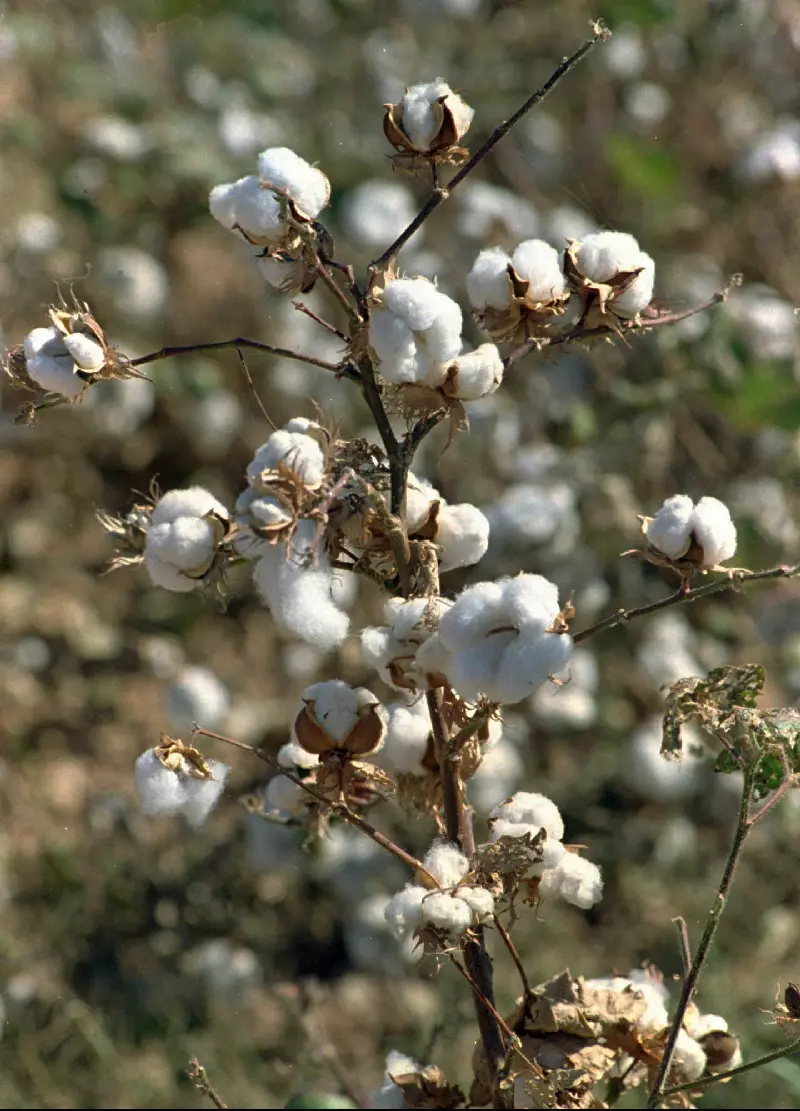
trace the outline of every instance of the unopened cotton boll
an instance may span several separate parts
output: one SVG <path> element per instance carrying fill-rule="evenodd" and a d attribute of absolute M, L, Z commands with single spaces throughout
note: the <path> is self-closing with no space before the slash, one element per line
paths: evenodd
<path fill-rule="evenodd" d="M 571 249 L 579 274 L 597 284 L 606 284 L 620 275 L 641 271 L 624 291 L 614 293 L 608 303 L 619 316 L 631 317 L 642 311 L 652 301 L 655 272 L 653 260 L 640 248 L 636 239 L 628 233 L 609 231 L 601 231 L 587 235 Z"/>
<path fill-rule="evenodd" d="M 676 495 L 666 500 L 654 518 L 644 520 L 643 531 L 650 546 L 675 561 L 686 556 L 694 558 L 691 550 L 695 544 L 700 550 L 699 566 L 701 570 L 710 570 L 735 555 L 737 536 L 728 508 L 720 500 L 710 497 L 704 497 L 695 505 L 687 495 Z"/>
<path fill-rule="evenodd" d="M 503 381 L 504 365 L 496 345 L 488 343 L 480 346 L 473 351 L 459 356 L 458 360 L 449 367 L 445 389 L 448 395 L 465 401 L 476 400 L 494 393 Z"/>
<path fill-rule="evenodd" d="M 230 707 L 230 700 L 227 688 L 210 669 L 202 667 L 190 667 L 183 670 L 166 689 L 165 696 L 165 709 L 171 728 L 178 734 L 190 731 L 194 724 L 211 731 L 216 731 L 222 725 Z"/>
<path fill-rule="evenodd" d="M 528 302 L 545 303 L 558 299 L 564 295 L 566 286 L 561 255 L 549 244 L 542 239 L 532 239 L 520 243 L 511 256 L 511 263 L 517 275 L 524 280 L 530 283 L 525 295 Z"/>
<path fill-rule="evenodd" d="M 468 503 L 442 506 L 437 517 L 437 529 L 435 542 L 440 549 L 439 571 L 443 572 L 462 567 L 470 566 L 478 562 L 487 551 L 489 540 L 489 522 L 480 510 Z"/>
<path fill-rule="evenodd" d="M 453 887 L 469 872 L 469 860 L 455 844 L 445 841 L 438 841 L 431 846 L 423 860 L 423 866 L 437 882 L 442 887 Z"/>

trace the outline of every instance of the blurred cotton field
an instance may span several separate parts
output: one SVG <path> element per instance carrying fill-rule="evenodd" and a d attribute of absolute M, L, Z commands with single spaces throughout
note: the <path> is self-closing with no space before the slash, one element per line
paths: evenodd
<path fill-rule="evenodd" d="M 384 108 L 416 87 L 405 121 L 408 156 L 438 140 L 408 121 L 439 79 L 475 110 L 461 141 L 474 151 L 604 16 L 614 35 L 527 117 L 405 246 L 369 336 L 393 385 L 441 388 L 439 362 L 461 360 L 448 385 L 470 431 L 435 430 L 417 454 L 406 516 L 421 527 L 438 502 L 446 600 L 503 575 L 545 576 L 582 629 L 618 608 L 654 603 L 677 586 L 670 570 L 619 554 L 646 544 L 669 559 L 690 559 L 697 586 L 707 566 L 765 569 L 800 559 L 800 275 L 798 70 L 800 14 L 791 3 L 610 1 L 604 8 L 481 0 L 187 4 L 56 5 L 0 5 L 1 329 L 7 349 L 51 325 L 45 305 L 88 301 L 109 345 L 134 359 L 161 348 L 245 337 L 337 364 L 343 353 L 339 310 L 290 263 L 253 257 L 286 233 L 277 200 L 253 182 L 286 170 L 261 152 L 290 148 L 307 166 L 306 219 L 325 218 L 337 255 L 362 275 L 425 202 L 430 185 L 383 135 Z M 306 776 L 292 732 L 304 691 L 329 679 L 370 690 L 387 714 L 373 762 L 420 798 L 429 785 L 417 708 L 391 667 L 408 639 L 374 581 L 317 565 L 323 608 L 300 584 L 277 622 L 258 599 L 288 598 L 286 566 L 259 545 L 258 527 L 280 516 L 258 485 L 270 437 L 298 435 L 295 417 L 377 444 L 368 410 L 351 382 L 289 358 L 229 349 L 149 362 L 146 377 L 100 381 L 75 404 L 43 412 L 35 430 L 13 423 L 22 395 L 0 378 L 0 699 L 0 899 L 5 923 L 0 970 L 0 1104 L 9 1107 L 201 1107 L 205 1102 L 183 1075 L 194 1054 L 230 1106 L 283 1106 L 294 1094 L 350 1091 L 364 1106 L 399 1106 L 393 1070 L 434 1061 L 467 1086 L 475 1034 L 471 998 L 451 967 L 415 950 L 404 923 L 431 923 L 456 937 L 489 914 L 455 862 L 433 903 L 397 861 L 342 823 L 308 849 L 293 784 L 231 748 L 203 748 L 229 768 L 176 794 L 156 757 L 133 766 L 165 733 L 186 739 L 194 724 L 262 748 Z M 496 810 L 512 794 L 544 796 L 564 822 L 545 870 L 554 893 L 514 936 L 533 984 L 567 969 L 620 992 L 651 962 L 666 974 L 649 1005 L 677 999 L 683 963 L 672 920 L 680 914 L 696 940 L 716 886 L 738 807 L 735 783 L 713 772 L 707 737 L 688 729 L 680 760 L 658 755 L 668 685 L 724 665 L 764 664 L 766 706 L 800 707 L 800 597 L 796 581 L 776 579 L 616 627 L 561 655 L 551 631 L 539 689 L 514 682 L 469 786 L 479 843 L 494 844 L 497 821 L 537 829 L 545 819 Z M 777 984 L 798 978 L 797 807 L 785 799 L 751 836 L 701 994 L 702 1011 L 724 1016 L 748 1060 L 783 1043 L 769 1019 Z M 728 300 L 666 328 L 531 353 L 506 368 L 488 347 L 542 311 L 578 312 L 560 269 L 571 240 L 579 280 L 597 284 L 631 268 L 638 276 L 608 302 L 621 323 L 648 307 L 679 315 L 729 287 Z M 165 511 L 146 566 L 104 574 L 114 549 L 94 512 L 124 513 L 148 495 L 152 478 L 162 491 L 206 489 L 209 504 L 181 510 L 193 547 Z M 711 1089 L 702 1105 L 788 1107 L 800 1100 L 800 1068 L 789 1058 Z M 241 532 L 224 607 L 175 583 L 213 567 L 218 537 L 206 515 L 218 506 Z M 390 801 L 380 822 L 418 858 L 438 869 L 434 822 Z M 501 667 L 471 676 L 445 625 L 427 654 L 482 691 L 508 677 Z M 520 987 L 496 934 L 488 933 L 500 1013 L 510 1014 Z M 724 502 L 732 521 L 712 519 L 700 554 L 690 548 L 701 498 Z M 28 359 L 41 374 L 64 371 L 66 354 L 45 335 Z M 547 271 L 542 289 L 509 287 L 509 264 L 523 283 Z M 582 847 L 575 876 L 561 842 Z M 308 519 L 296 543 L 310 545 L 316 533 Z"/>

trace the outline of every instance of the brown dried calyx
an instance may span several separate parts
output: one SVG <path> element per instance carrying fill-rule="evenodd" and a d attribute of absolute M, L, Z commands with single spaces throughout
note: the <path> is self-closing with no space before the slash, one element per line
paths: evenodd
<path fill-rule="evenodd" d="M 390 1079 L 402 1091 L 406 1107 L 415 1108 L 428 1108 L 455 1109 L 466 1105 L 465 1095 L 460 1088 L 448 1084 L 441 1069 L 433 1065 L 429 1065 L 416 1071 L 399 1074 L 390 1074 Z"/>

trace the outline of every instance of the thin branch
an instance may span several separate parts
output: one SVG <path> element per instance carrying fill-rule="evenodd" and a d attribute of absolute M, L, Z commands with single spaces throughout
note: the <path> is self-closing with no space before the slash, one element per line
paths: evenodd
<path fill-rule="evenodd" d="M 216 1107 L 225 1111 L 229 1105 L 224 1102 L 209 1081 L 205 1069 L 196 1057 L 191 1057 L 186 1070 L 187 1076 L 201 1095 L 207 1096 Z"/>
<path fill-rule="evenodd" d="M 692 1001 L 699 977 L 711 947 L 720 920 L 725 908 L 737 865 L 747 836 L 753 824 L 750 813 L 757 764 L 746 770 L 736 828 L 716 898 L 708 914 L 703 934 L 684 982 L 680 998 L 647 1105 L 648 1108 L 658 1108 L 664 1097 L 664 1088 L 672 1063 L 678 1037 L 682 1027 L 687 1008 Z"/>
<path fill-rule="evenodd" d="M 708 596 L 730 590 L 736 590 L 741 584 L 764 580 L 797 577 L 800 573 L 800 564 L 792 566 L 782 565 L 772 569 L 757 572 L 733 570 L 723 579 L 686 591 L 681 588 L 672 594 L 656 602 L 626 610 L 620 609 L 583 630 L 576 633 L 572 638 L 574 643 L 580 643 L 599 632 L 626 623 L 631 620 L 677 604 L 689 603 Z"/>
<path fill-rule="evenodd" d="M 531 991 L 530 984 L 519 954 L 509 933 L 505 928 L 496 913 L 493 917 L 494 925 L 505 945 L 514 963 L 521 981 L 523 990 L 523 996 L 527 1007 L 531 995 Z"/>
<path fill-rule="evenodd" d="M 702 1090 L 716 1083 L 728 1080 L 741 1074 L 763 1066 L 800 1051 L 800 1037 L 787 1045 L 735 1068 L 719 1073 L 707 1076 L 701 1079 L 668 1088 L 661 1094 L 665 1098 L 684 1091 L 697 1091 Z"/>
<path fill-rule="evenodd" d="M 593 48 L 600 41 L 606 41 L 610 36 L 610 32 L 600 24 L 596 24 L 592 38 L 588 40 L 569 57 L 564 59 L 541 88 L 532 94 L 513 115 L 496 127 L 486 141 L 455 175 L 445 188 L 435 187 L 424 206 L 397 238 L 369 268 L 373 273 L 389 264 L 405 244 L 432 214 L 505 136 L 529 111 L 543 100 L 569 71 L 573 69 Z"/>
<path fill-rule="evenodd" d="M 683 917 L 679 916 L 672 920 L 676 925 L 679 937 L 683 967 L 684 971 L 684 977 L 688 976 L 692 964 L 691 949 L 686 921 Z"/>
<path fill-rule="evenodd" d="M 158 350 L 131 360 L 131 365 L 140 366 L 165 359 L 199 352 L 232 348 L 255 350 L 303 362 L 354 380 L 358 379 L 351 364 L 347 362 L 337 364 L 273 345 L 240 337 L 236 337 L 228 340 L 163 347 Z"/>
<path fill-rule="evenodd" d="M 359 374 L 364 398 L 372 414 L 389 462 L 391 489 L 391 512 L 396 515 L 402 515 L 405 498 L 408 466 L 405 459 L 405 453 L 390 424 L 377 382 L 373 365 L 368 355 L 359 362 Z"/>
<path fill-rule="evenodd" d="M 301 301 L 297 300 L 292 302 L 294 308 L 305 315 L 331 334 L 332 334 L 344 342 L 348 342 L 348 337 L 342 331 L 319 316 L 307 305 Z"/>
<path fill-rule="evenodd" d="M 277 759 L 270 754 L 241 741 L 200 728 L 195 728 L 192 733 L 192 738 L 203 736 L 225 743 L 257 757 L 311 795 L 317 803 L 330 809 L 349 824 L 362 831 L 376 843 L 396 857 L 413 870 L 422 873 L 430 882 L 432 887 L 439 887 L 438 881 L 424 868 L 422 863 L 353 811 L 345 803 L 330 800 L 316 788 L 280 765 Z"/>
<path fill-rule="evenodd" d="M 700 304 L 678 313 L 663 313 L 651 318 L 643 318 L 624 321 L 615 318 L 613 324 L 599 326 L 587 329 L 580 325 L 561 333 L 534 337 L 526 341 L 514 350 L 502 361 L 506 370 L 533 351 L 542 352 L 551 347 L 568 343 L 613 336 L 624 338 L 628 335 L 647 332 L 662 326 L 675 324 L 698 314 L 726 301 L 731 287 L 736 283 L 733 278 L 727 287 Z"/>
<path fill-rule="evenodd" d="M 237 349 L 237 355 L 239 359 L 248 384 L 259 408 L 268 425 L 275 431 L 276 427 L 265 408 L 251 376 L 243 353 L 241 349 Z"/>

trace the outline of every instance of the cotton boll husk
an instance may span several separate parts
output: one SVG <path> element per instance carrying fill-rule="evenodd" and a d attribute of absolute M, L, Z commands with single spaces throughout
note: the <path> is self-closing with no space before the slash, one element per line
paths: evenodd
<path fill-rule="evenodd" d="M 650 303 L 653 297 L 655 277 L 655 265 L 653 259 L 642 251 L 638 259 L 637 268 L 641 267 L 642 271 L 625 291 L 615 295 L 611 303 L 614 312 L 619 316 L 632 317 L 643 311 Z"/>
<path fill-rule="evenodd" d="M 658 1034 L 669 1025 L 669 1017 L 665 1002 L 668 994 L 664 986 L 649 978 L 641 969 L 632 971 L 629 978 L 619 976 L 588 979 L 585 983 L 586 988 L 597 991 L 614 991 L 621 994 L 627 991 L 633 991 L 643 995 L 647 1003 L 646 1011 L 636 1020 L 635 1027 L 639 1033 L 646 1036 Z"/>
<path fill-rule="evenodd" d="M 531 792 L 518 792 L 494 808 L 490 815 L 490 820 L 500 819 L 519 824 L 528 824 L 545 828 L 549 838 L 559 841 L 564 837 L 564 824 L 559 809 L 553 801 L 542 794 Z"/>
<path fill-rule="evenodd" d="M 703 497 L 694 508 L 691 520 L 693 536 L 703 549 L 705 566 L 711 567 L 731 558 L 735 554 L 737 537 L 736 530 L 726 505 L 713 497 Z"/>
<path fill-rule="evenodd" d="M 152 513 L 151 524 L 158 525 L 174 521 L 180 517 L 203 517 L 211 512 L 223 519 L 227 519 L 228 513 L 225 507 L 205 488 L 197 486 L 181 489 L 170 490 L 159 499 Z"/>
<path fill-rule="evenodd" d="M 212 779 L 196 779 L 192 777 L 187 777 L 185 785 L 185 797 L 182 811 L 190 825 L 196 828 L 203 824 L 220 799 L 230 767 L 216 760 L 207 760 L 206 764 L 212 775 Z"/>
<path fill-rule="evenodd" d="M 201 727 L 216 732 L 224 721 L 230 707 L 230 700 L 227 688 L 210 669 L 202 667 L 190 667 L 184 669 L 166 689 L 164 701 L 166 713 L 171 729 L 179 735 L 190 731 L 195 723 Z"/>
<path fill-rule="evenodd" d="M 564 295 L 566 286 L 561 258 L 558 252 L 544 240 L 532 239 L 519 244 L 513 253 L 511 259 L 512 266 L 519 276 L 530 283 L 526 295 L 528 302 L 549 302 Z"/>
<path fill-rule="evenodd" d="M 481 924 L 489 920 L 494 912 L 494 899 L 491 893 L 484 888 L 472 886 L 463 886 L 457 889 L 458 898 L 466 904 L 472 912 L 474 924 Z"/>
<path fill-rule="evenodd" d="M 184 804 L 186 796 L 185 791 L 186 777 L 165 767 L 158 759 L 153 749 L 149 749 L 137 758 L 134 768 L 136 790 L 139 795 L 142 812 L 150 816 L 160 817 L 180 812 Z"/>
<path fill-rule="evenodd" d="M 628 233 L 609 231 L 601 231 L 587 235 L 578 245 L 575 252 L 577 265 L 581 273 L 590 280 L 599 283 L 604 283 L 618 274 L 634 270 L 641 267 L 643 254 L 636 239 Z"/>
<path fill-rule="evenodd" d="M 258 155 L 258 170 L 261 181 L 276 190 L 288 193 L 292 198 L 300 212 L 309 217 L 315 218 L 328 202 L 330 195 L 330 184 L 324 173 L 312 166 L 289 148 L 279 147 L 266 149 Z"/>
<path fill-rule="evenodd" d="M 454 935 L 461 935 L 472 923 L 472 911 L 469 905 L 460 898 L 443 892 L 434 892 L 427 895 L 421 905 L 421 917 L 423 922 Z"/>
<path fill-rule="evenodd" d="M 460 355 L 455 366 L 455 375 L 451 369 L 452 384 L 448 389 L 454 396 L 464 401 L 475 400 L 490 395 L 498 389 L 503 380 L 504 366 L 497 347 L 493 344 L 486 343 L 466 354 Z"/>
<path fill-rule="evenodd" d="M 442 887 L 451 887 L 458 883 L 469 870 L 469 860 L 456 844 L 445 841 L 437 841 L 430 847 L 423 860 L 423 866 Z"/>
<path fill-rule="evenodd" d="M 483 556 L 488 548 L 489 536 L 489 522 L 480 510 L 468 503 L 456 505 L 446 505 L 441 507 L 437 520 L 436 544 L 441 549 L 439 569 L 443 572 L 477 563 Z"/>
<path fill-rule="evenodd" d="M 694 506 L 691 498 L 685 495 L 675 495 L 665 500 L 652 520 L 648 522 L 646 536 L 648 543 L 671 559 L 678 559 L 685 555 L 691 543 L 691 525 Z"/>
<path fill-rule="evenodd" d="M 390 927 L 400 936 L 411 933 L 419 926 L 421 919 L 421 908 L 423 900 L 428 893 L 426 889 L 420 885 L 408 884 L 403 889 L 392 896 L 385 908 L 385 918 Z"/>
<path fill-rule="evenodd" d="M 388 717 L 386 737 L 380 760 L 382 766 L 395 773 L 407 773 L 419 775 L 423 773 L 421 762 L 426 753 L 428 738 L 431 732 L 431 722 L 425 699 L 421 696 L 414 699 L 410 704 L 398 703 L 390 704 L 387 708 Z"/>
<path fill-rule="evenodd" d="M 443 645 L 451 652 L 457 652 L 470 646 L 478 639 L 485 636 L 502 623 L 503 613 L 503 587 L 501 583 L 481 582 L 466 588 L 458 597 L 453 605 L 442 615 L 438 631 Z"/>
<path fill-rule="evenodd" d="M 510 256 L 499 247 L 492 247 L 480 252 L 466 278 L 467 291 L 471 303 L 476 310 L 491 308 L 503 310 L 511 306 L 512 288 L 507 268 L 511 262 Z"/>
<path fill-rule="evenodd" d="M 265 803 L 268 809 L 278 811 L 288 816 L 301 814 L 304 809 L 304 804 L 312 797 L 303 788 L 285 776 L 279 774 L 269 780 L 264 790 Z"/>
<path fill-rule="evenodd" d="M 212 217 L 229 230 L 239 230 L 249 239 L 255 242 L 270 243 L 280 239 L 284 231 L 284 225 L 281 219 L 279 202 L 270 190 L 262 188 L 258 177 L 251 174 L 232 183 L 215 186 L 209 194 L 209 209 Z"/>

